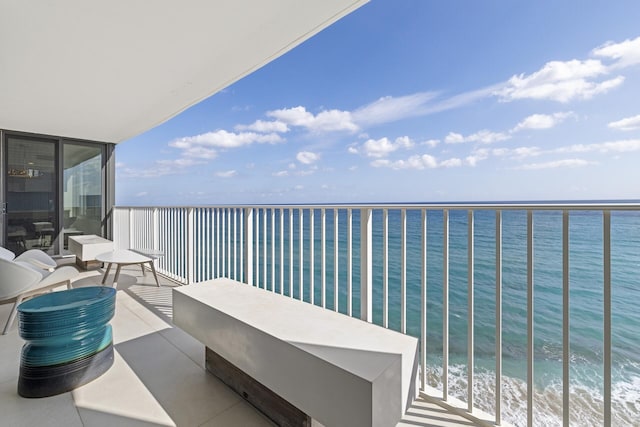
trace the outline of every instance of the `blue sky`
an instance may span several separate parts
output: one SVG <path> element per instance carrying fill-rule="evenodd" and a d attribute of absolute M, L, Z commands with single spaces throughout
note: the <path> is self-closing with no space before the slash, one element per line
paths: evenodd
<path fill-rule="evenodd" d="M 628 199 L 640 199 L 640 3 L 636 0 L 607 2 L 586 0 L 560 1 L 372 0 L 371 2 L 268 65 L 163 124 L 117 146 L 116 201 L 117 205 L 182 205 L 290 203 Z"/>

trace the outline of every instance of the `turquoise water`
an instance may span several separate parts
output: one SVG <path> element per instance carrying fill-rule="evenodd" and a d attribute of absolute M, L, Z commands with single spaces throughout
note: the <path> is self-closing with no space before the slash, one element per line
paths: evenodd
<path fill-rule="evenodd" d="M 570 354 L 571 424 L 580 426 L 603 425 L 603 220 L 601 212 L 575 211 L 570 214 Z M 640 302 L 640 212 L 612 212 L 611 217 L 612 336 L 612 408 L 614 425 L 637 425 L 640 414 L 640 312 L 636 307 Z M 562 425 L 562 213 L 554 211 L 534 212 L 534 412 L 536 425 Z M 503 419 L 517 425 L 526 425 L 527 311 L 527 215 L 525 211 L 503 211 L 502 218 Z M 478 210 L 474 219 L 474 268 L 475 404 L 489 413 L 494 413 L 495 377 L 495 211 Z M 467 314 L 467 212 L 451 210 L 449 216 L 449 315 L 450 393 L 466 401 Z M 427 213 L 427 368 L 429 385 L 441 389 L 443 293 L 443 212 L 434 210 Z M 421 212 L 410 209 L 407 213 L 407 333 L 420 337 L 421 251 Z M 389 210 L 389 328 L 400 330 L 400 210 Z M 373 212 L 373 322 L 382 325 L 382 210 Z M 285 264 L 272 264 L 270 247 L 265 261 L 260 245 L 259 275 L 253 279 L 264 286 L 262 267 L 267 264 L 267 287 L 272 289 L 271 272 L 275 268 L 275 290 L 279 291 L 280 268 L 284 268 L 284 294 L 289 290 L 289 227 L 287 214 L 284 229 Z M 346 211 L 339 210 L 338 271 L 339 312 L 347 313 L 347 288 Z M 333 212 L 328 209 L 326 224 L 326 306 L 333 309 L 334 277 L 334 235 Z M 320 212 L 316 209 L 314 225 L 314 302 L 320 305 L 322 274 Z M 353 210 L 353 316 L 359 316 L 359 211 Z M 310 301 L 310 259 L 309 218 L 307 210 L 304 215 L 304 300 Z M 299 218 L 296 210 L 294 217 L 293 295 L 299 298 Z M 269 245 L 271 233 L 269 215 L 267 219 Z M 276 236 L 282 231 L 276 221 Z M 281 250 L 276 237 L 276 254 Z M 259 218 L 260 231 L 265 221 Z"/>

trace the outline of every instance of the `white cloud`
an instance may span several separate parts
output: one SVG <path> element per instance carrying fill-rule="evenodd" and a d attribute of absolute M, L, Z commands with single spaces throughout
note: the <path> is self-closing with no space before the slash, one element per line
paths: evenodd
<path fill-rule="evenodd" d="M 136 195 L 136 197 L 141 197 L 149 195 L 147 191 L 141 191 L 143 192 L 138 192 Z"/>
<path fill-rule="evenodd" d="M 433 148 L 437 146 L 440 142 L 440 140 L 436 139 L 430 139 L 420 143 L 420 145 L 425 145 Z"/>
<path fill-rule="evenodd" d="M 179 159 L 163 160 L 158 160 L 156 163 L 159 165 L 168 167 L 173 168 L 177 167 L 178 168 L 183 168 L 195 165 L 205 163 L 191 158 L 177 158 Z"/>
<path fill-rule="evenodd" d="M 560 112 L 552 114 L 534 114 L 527 117 L 513 128 L 511 132 L 517 132 L 522 130 L 533 129 L 537 130 L 542 129 L 548 129 L 553 127 L 562 122 L 567 118 L 574 114 L 571 112 Z"/>
<path fill-rule="evenodd" d="M 451 132 L 445 137 L 445 143 L 449 144 L 453 144 L 469 142 L 477 142 L 487 144 L 507 140 L 511 138 L 511 136 L 505 133 L 497 132 L 492 132 L 488 130 L 482 130 L 467 136 L 463 136 L 462 134 Z"/>
<path fill-rule="evenodd" d="M 354 122 L 364 126 L 380 124 L 395 121 L 409 117 L 415 117 L 423 114 L 422 107 L 438 95 L 433 92 L 420 92 L 414 94 L 397 97 L 388 96 L 380 98 L 373 102 L 357 109 L 353 113 Z"/>
<path fill-rule="evenodd" d="M 571 168 L 587 166 L 596 163 L 581 159 L 565 159 L 563 160 L 559 160 L 542 163 L 535 163 L 523 165 L 517 168 L 523 170 L 535 170 L 555 168 Z"/>
<path fill-rule="evenodd" d="M 270 133 L 274 132 L 279 133 L 285 133 L 289 131 L 287 124 L 283 122 L 275 120 L 276 121 L 268 121 L 258 120 L 250 125 L 239 125 L 235 126 L 235 129 L 241 131 L 253 131 L 263 133 Z"/>
<path fill-rule="evenodd" d="M 220 171 L 216 173 L 216 176 L 223 178 L 231 178 L 237 176 L 237 171 L 235 170 L 229 170 L 227 171 Z"/>
<path fill-rule="evenodd" d="M 462 166 L 463 163 L 461 159 L 457 158 L 451 158 L 440 162 L 439 166 L 447 168 L 454 167 L 458 167 Z"/>
<path fill-rule="evenodd" d="M 182 155 L 185 157 L 205 159 L 211 160 L 216 158 L 218 156 L 218 152 L 216 149 L 199 146 L 192 146 L 183 149 Z"/>
<path fill-rule="evenodd" d="M 464 162 L 465 164 L 470 166 L 475 167 L 479 161 L 486 160 L 489 156 L 489 150 L 485 149 L 479 149 L 477 150 L 476 150 L 470 155 L 466 157 Z"/>
<path fill-rule="evenodd" d="M 616 152 L 631 152 L 640 151 L 640 139 L 631 139 L 629 140 L 612 141 L 608 142 L 589 144 L 575 144 L 570 146 L 558 148 L 553 152 L 562 153 L 577 153 L 592 152 L 596 151 L 601 153 Z"/>
<path fill-rule="evenodd" d="M 511 150 L 512 157 L 519 159 L 538 156 L 542 154 L 542 152 L 539 147 L 532 146 L 530 147 L 518 147 Z"/>
<path fill-rule="evenodd" d="M 355 123 L 363 127 L 372 126 L 402 120 L 407 118 L 423 116 L 457 108 L 470 104 L 480 99 L 488 97 L 494 94 L 498 86 L 491 86 L 441 99 L 439 92 L 420 92 L 408 95 L 396 97 L 389 96 L 383 97 L 369 104 L 363 106 L 353 111 L 352 116 Z"/>
<path fill-rule="evenodd" d="M 358 154 L 359 152 L 357 146 L 352 145 L 348 147 L 348 152 L 351 154 Z"/>
<path fill-rule="evenodd" d="M 299 170 L 293 173 L 297 176 L 306 176 L 314 174 L 317 170 L 317 168 L 311 168 L 313 169 Z"/>
<path fill-rule="evenodd" d="M 247 105 L 243 106 L 234 106 L 230 109 L 235 112 L 243 111 L 247 111 L 251 110 L 252 107 L 250 105 Z M 221 91 L 222 92 L 225 90 Z"/>
<path fill-rule="evenodd" d="M 317 153 L 315 153 L 307 151 L 302 151 L 297 153 L 296 158 L 298 161 L 304 164 L 312 164 L 319 160 L 321 156 Z"/>
<path fill-rule="evenodd" d="M 353 151 L 350 147 L 350 152 L 355 153 L 362 151 L 367 157 L 374 157 L 376 158 L 385 157 L 400 148 L 411 149 L 415 144 L 408 136 L 406 136 L 396 138 L 392 143 L 388 138 L 384 137 L 378 140 L 370 139 L 363 143 L 360 149 L 353 148 Z"/>
<path fill-rule="evenodd" d="M 337 110 L 332 110 L 324 111 L 316 115 L 313 124 L 309 129 L 316 131 L 341 131 L 341 130 L 354 132 L 358 130 L 359 128 L 352 120 L 350 112 Z"/>
<path fill-rule="evenodd" d="M 608 42 L 592 51 L 592 55 L 596 56 L 608 58 L 616 60 L 616 62 L 611 66 L 614 68 L 622 68 L 640 63 L 640 36 L 632 40 L 628 39 L 620 43 Z"/>
<path fill-rule="evenodd" d="M 187 150 L 197 146 L 221 148 L 234 148 L 249 145 L 256 143 L 268 143 L 272 144 L 284 141 L 281 136 L 275 133 L 263 134 L 252 132 L 244 132 L 236 133 L 223 130 L 216 131 L 188 137 L 183 137 L 172 141 L 169 145 L 173 147 Z"/>
<path fill-rule="evenodd" d="M 445 143 L 450 144 L 462 143 L 466 141 L 463 135 L 458 133 L 452 132 L 450 132 L 445 138 Z"/>
<path fill-rule="evenodd" d="M 356 132 L 359 128 L 353 121 L 350 111 L 332 110 L 326 110 L 314 115 L 306 110 L 302 105 L 297 107 L 288 108 L 270 111 L 266 112 L 267 116 L 271 117 L 287 125 L 301 127 L 316 132 L 343 131 Z"/>
<path fill-rule="evenodd" d="M 159 160 L 155 162 L 154 166 L 147 168 L 121 168 L 118 172 L 122 178 L 153 178 L 170 175 L 184 173 L 187 168 L 196 165 L 205 163 L 202 161 L 191 158 L 177 158 L 179 159 L 165 160 Z"/>
<path fill-rule="evenodd" d="M 625 131 L 629 131 L 636 130 L 640 129 L 640 115 L 636 115 L 636 116 L 625 118 L 608 124 L 608 127 L 613 129 Z"/>
<path fill-rule="evenodd" d="M 280 177 L 285 177 L 289 175 L 289 172 L 287 170 L 283 170 L 281 171 L 280 171 L 273 173 L 273 176 Z"/>
<path fill-rule="evenodd" d="M 415 155 L 410 157 L 406 160 L 400 160 L 392 161 L 385 159 L 374 160 L 371 164 L 374 167 L 387 167 L 398 170 L 399 169 L 429 169 L 436 168 L 439 166 L 435 157 L 427 154 Z"/>
<path fill-rule="evenodd" d="M 600 60 L 590 59 L 582 61 L 576 59 L 568 61 L 551 61 L 544 65 L 542 69 L 529 75 L 522 74 L 511 77 L 505 86 L 494 93 L 504 101 L 512 101 L 518 99 L 527 99 L 552 100 L 563 103 L 576 99 L 588 99 L 598 94 L 607 92 L 623 83 L 625 77 L 619 76 L 611 79 L 598 81 L 596 79 L 609 73 L 609 69 Z"/>

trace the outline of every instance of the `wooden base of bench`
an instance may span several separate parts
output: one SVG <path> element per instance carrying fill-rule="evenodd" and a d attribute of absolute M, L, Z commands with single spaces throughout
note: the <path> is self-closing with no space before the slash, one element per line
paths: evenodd
<path fill-rule="evenodd" d="M 76 257 L 76 265 L 82 269 L 85 270 L 93 270 L 101 268 L 103 265 L 103 263 L 99 261 L 95 260 L 83 261 Z"/>
<path fill-rule="evenodd" d="M 279 426 L 284 427 L 311 427 L 311 418 L 300 410 L 262 384 L 251 377 L 209 348 L 205 346 L 205 355 L 206 369 L 219 379 L 261 412 Z"/>

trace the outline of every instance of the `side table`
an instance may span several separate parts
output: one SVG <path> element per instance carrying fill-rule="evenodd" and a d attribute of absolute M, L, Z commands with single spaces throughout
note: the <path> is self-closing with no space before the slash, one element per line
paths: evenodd
<path fill-rule="evenodd" d="M 113 288 L 116 288 L 120 272 L 122 266 L 139 264 L 143 268 L 144 264 L 148 263 L 154 276 L 157 286 L 160 287 L 154 264 L 152 258 L 130 250 L 117 250 L 109 252 L 103 253 L 96 256 L 96 260 L 108 264 L 108 265 L 102 280 L 104 286 L 113 263 L 117 265 L 113 283 Z"/>
<path fill-rule="evenodd" d="M 19 317 L 19 334 L 26 342 L 22 349 L 18 385 L 18 394 L 24 397 L 33 398 L 52 396 L 72 390 L 91 381 L 106 372 L 113 364 L 112 328 L 108 323 L 114 316 L 116 289 L 94 286 L 54 292 L 36 297 L 20 304 L 17 309 Z"/>
<path fill-rule="evenodd" d="M 100 262 L 96 261 L 96 255 L 113 250 L 114 246 L 113 242 L 111 241 L 96 235 L 77 235 L 75 236 L 69 236 L 68 240 L 69 246 L 69 250 L 76 255 L 76 264 L 83 269 L 98 267 L 100 266 Z"/>

